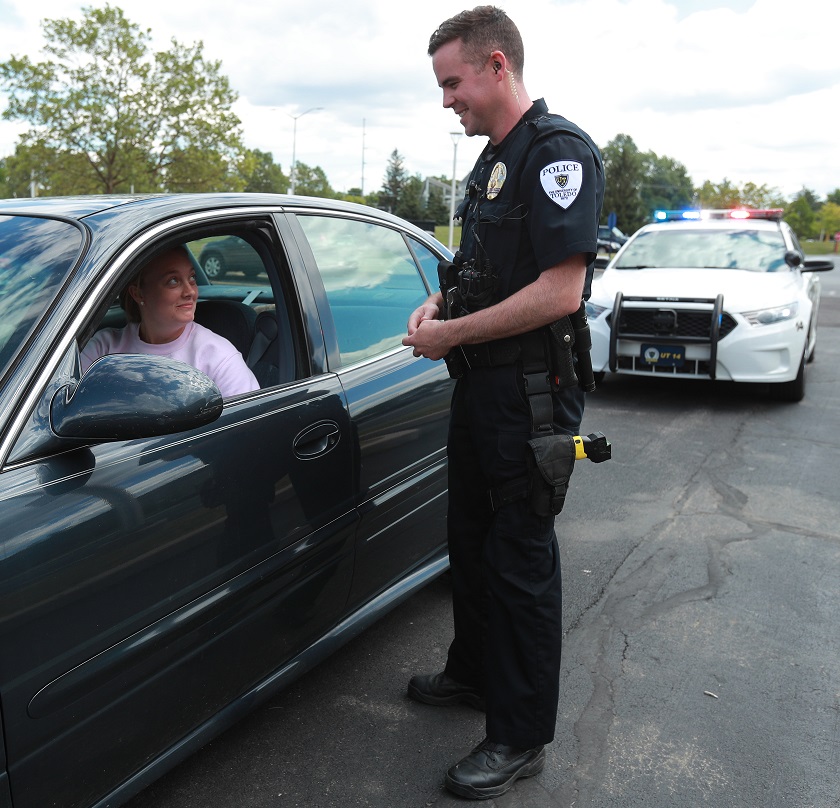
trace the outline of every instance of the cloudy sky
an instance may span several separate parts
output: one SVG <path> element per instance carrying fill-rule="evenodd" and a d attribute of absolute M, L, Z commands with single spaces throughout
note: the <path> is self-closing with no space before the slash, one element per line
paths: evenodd
<path fill-rule="evenodd" d="M 840 58 L 836 46 L 840 25 L 840 4 L 834 0 L 560 0 L 499 0 L 523 33 L 526 57 L 524 82 L 532 98 L 545 97 L 551 109 L 580 124 L 602 147 L 618 134 L 630 135 L 640 149 L 682 161 L 697 186 L 704 181 L 765 184 L 790 197 L 804 186 L 823 196 L 840 186 Z M 462 129 L 454 113 L 443 108 L 426 50 L 430 34 L 442 20 L 475 3 L 429 0 L 408 4 L 386 0 L 203 0 L 195 3 L 166 0 L 111 0 L 131 21 L 152 31 L 154 48 L 167 49 L 173 36 L 185 44 L 203 41 L 207 58 L 218 59 L 240 97 L 236 107 L 247 146 L 271 152 L 287 172 L 295 139 L 297 160 L 323 168 L 336 191 L 362 186 L 366 192 L 380 189 L 389 155 L 397 148 L 410 174 L 451 176 L 455 148 L 449 133 Z M 42 60 L 42 19 L 82 17 L 81 7 L 101 5 L 95 0 L 0 0 L 0 61 L 19 54 Z M 457 146 L 457 175 L 465 175 L 483 145 L 479 138 L 461 138 Z M 23 124 L 0 121 L 0 155 L 10 154 Z"/>

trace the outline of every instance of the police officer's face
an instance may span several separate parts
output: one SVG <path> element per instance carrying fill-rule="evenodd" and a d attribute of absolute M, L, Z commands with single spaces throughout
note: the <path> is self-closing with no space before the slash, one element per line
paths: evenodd
<path fill-rule="evenodd" d="M 493 113 L 495 102 L 495 95 L 498 84 L 493 78 L 493 72 L 489 68 L 489 60 L 478 73 L 475 66 L 465 62 L 461 40 L 456 39 L 440 47 L 433 55 L 433 68 L 439 85 L 443 91 L 443 107 L 452 109 L 459 117 L 468 136 L 483 135 L 492 136 L 495 121 Z"/>

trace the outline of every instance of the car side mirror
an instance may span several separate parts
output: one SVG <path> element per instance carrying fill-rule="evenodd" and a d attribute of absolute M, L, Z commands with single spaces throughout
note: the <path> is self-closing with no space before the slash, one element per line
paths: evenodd
<path fill-rule="evenodd" d="M 125 354 L 106 355 L 95 362 L 77 384 L 61 387 L 53 397 L 50 408 L 51 429 L 60 437 L 92 441 L 126 440 L 161 436 L 194 429 L 212 422 L 218 418 L 223 408 L 222 396 L 216 384 L 207 376 L 189 365 L 165 357 Z"/>
<path fill-rule="evenodd" d="M 801 268 L 801 271 L 806 272 L 821 272 L 833 270 L 835 266 L 834 262 L 828 259 L 811 259 L 805 261 Z"/>
<path fill-rule="evenodd" d="M 791 250 L 786 252 L 784 260 L 787 265 L 792 268 L 798 268 L 802 263 L 802 256 L 796 251 Z"/>

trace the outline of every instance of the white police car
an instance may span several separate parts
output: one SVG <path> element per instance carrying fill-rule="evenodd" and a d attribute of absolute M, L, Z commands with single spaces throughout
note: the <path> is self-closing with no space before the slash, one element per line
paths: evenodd
<path fill-rule="evenodd" d="M 587 310 L 592 338 L 592 364 L 596 375 L 607 371 L 644 376 L 729 380 L 738 382 L 771 383 L 773 392 L 783 400 L 800 401 L 805 393 L 805 365 L 814 359 L 820 291 L 818 272 L 834 268 L 830 260 L 807 260 L 794 232 L 782 219 L 782 210 L 737 209 L 722 211 L 657 211 L 654 222 L 639 229 L 608 264 L 601 276 L 594 281 Z"/>

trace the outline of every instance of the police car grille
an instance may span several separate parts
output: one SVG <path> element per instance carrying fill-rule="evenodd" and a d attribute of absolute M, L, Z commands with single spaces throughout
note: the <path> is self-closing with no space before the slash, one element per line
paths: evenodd
<path fill-rule="evenodd" d="M 620 324 L 618 335 L 623 338 L 653 338 L 660 337 L 677 338 L 693 341 L 709 341 L 711 337 L 711 312 L 707 310 L 677 310 L 677 325 L 673 330 L 662 331 L 655 323 L 658 309 L 635 309 L 626 307 L 621 309 Z M 721 321 L 719 339 L 724 339 L 738 324 L 728 313 L 724 312 Z M 611 325 L 612 314 L 608 316 Z"/>

